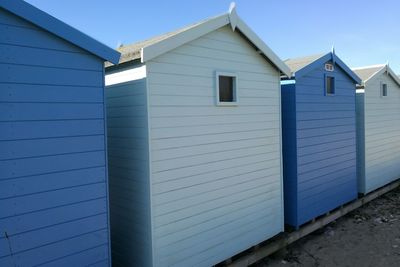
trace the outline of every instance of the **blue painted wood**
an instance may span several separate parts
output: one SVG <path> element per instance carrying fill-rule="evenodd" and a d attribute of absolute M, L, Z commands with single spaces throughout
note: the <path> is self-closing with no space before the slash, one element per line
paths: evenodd
<path fill-rule="evenodd" d="M 332 54 L 328 54 L 319 60 L 296 72 L 294 76 L 295 83 L 289 84 L 282 84 L 282 117 L 285 206 L 285 223 L 297 228 L 303 224 L 356 198 L 357 194 L 356 160 L 355 91 L 355 86 L 359 79 L 354 75 L 338 57 L 334 56 L 335 72 L 327 72 L 324 68 L 324 64 L 328 62 L 332 63 Z M 329 96 L 325 94 L 325 75 L 335 76 L 335 96 Z"/>
<path fill-rule="evenodd" d="M 296 80 L 301 77 L 304 76 L 308 76 L 312 77 L 311 73 L 315 71 L 315 69 L 320 69 L 320 66 L 328 61 L 332 63 L 337 67 L 341 69 L 342 74 L 346 74 L 350 79 L 352 79 L 355 84 L 360 84 L 361 80 L 333 51 L 328 53 L 317 60 L 309 64 L 295 73 Z M 317 80 L 319 75 L 316 73 L 313 74 L 317 76 Z M 330 75 L 333 72 L 329 72 Z M 333 73 L 336 73 L 337 69 L 336 71 Z"/>
<path fill-rule="evenodd" d="M 0 266 L 86 266 L 90 265 L 111 266 L 109 231 L 108 187 L 104 95 L 104 59 L 94 55 L 93 49 L 84 50 L 77 46 L 29 22 L 4 10 L 4 6 L 21 7 L 25 8 L 26 4 L 19 1 L 0 1 L 0 80 Z M 46 23 L 45 19 L 39 23 Z"/>
<path fill-rule="evenodd" d="M 0 7 L 10 12 L 55 35 L 92 53 L 100 58 L 113 63 L 118 63 L 120 55 L 118 52 L 104 45 L 99 42 L 57 19 L 48 14 L 21 0 L 2 0 L 0 3 Z"/>

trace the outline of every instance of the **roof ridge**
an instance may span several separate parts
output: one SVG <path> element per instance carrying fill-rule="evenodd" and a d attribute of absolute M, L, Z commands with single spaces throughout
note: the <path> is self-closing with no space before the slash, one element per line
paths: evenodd
<path fill-rule="evenodd" d="M 387 66 L 387 64 L 374 64 L 376 65 L 371 65 L 359 67 L 354 67 L 350 69 L 355 70 L 371 69 L 374 68 L 382 67 L 382 68 Z"/>

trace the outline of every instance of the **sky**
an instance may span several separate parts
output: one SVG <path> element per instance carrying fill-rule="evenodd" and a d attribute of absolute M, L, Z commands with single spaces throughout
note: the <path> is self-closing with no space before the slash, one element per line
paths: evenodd
<path fill-rule="evenodd" d="M 331 1 L 321 0 L 236 0 L 237 13 L 245 22 L 281 59 L 285 59 L 322 53 L 331 51 L 333 45 L 338 56 L 350 67 L 357 67 L 369 65 L 388 63 L 395 72 L 400 73 L 400 0 L 335 0 Z M 231 0 L 171 0 L 165 1 L 143 0 L 25 0 L 28 2 L 76 28 L 115 49 L 120 44 L 128 44 L 183 27 L 206 18 L 224 13 L 228 11 Z"/>

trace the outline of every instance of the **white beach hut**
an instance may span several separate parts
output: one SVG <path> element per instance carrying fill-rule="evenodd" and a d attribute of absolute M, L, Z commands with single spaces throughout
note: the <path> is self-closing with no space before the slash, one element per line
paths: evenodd
<path fill-rule="evenodd" d="M 399 178 L 400 173 L 400 79 L 388 65 L 378 65 L 353 69 L 354 71 L 362 80 L 357 91 L 357 148 L 359 192 L 365 194 L 385 185 Z"/>
<path fill-rule="evenodd" d="M 110 173 L 110 198 L 113 263 L 122 266 L 209 266 L 222 261 L 281 232 L 284 226 L 283 215 L 281 141 L 280 74 L 290 75 L 289 69 L 255 33 L 238 17 L 233 6 L 227 14 L 220 15 L 167 34 L 134 44 L 120 47 L 122 55 L 119 65 L 110 65 L 106 70 L 109 167 Z"/>

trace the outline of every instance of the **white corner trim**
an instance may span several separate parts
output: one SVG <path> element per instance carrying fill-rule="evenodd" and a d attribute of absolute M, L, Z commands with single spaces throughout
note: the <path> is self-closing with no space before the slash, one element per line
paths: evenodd
<path fill-rule="evenodd" d="M 124 71 L 119 72 L 110 74 L 106 74 L 105 79 L 105 86 L 108 86 L 136 80 L 142 79 L 146 77 L 146 67 L 144 64 L 143 66 L 129 69 Z"/>

